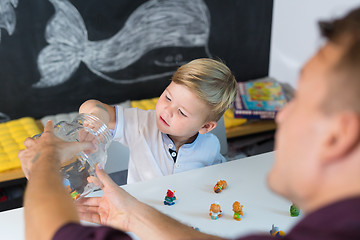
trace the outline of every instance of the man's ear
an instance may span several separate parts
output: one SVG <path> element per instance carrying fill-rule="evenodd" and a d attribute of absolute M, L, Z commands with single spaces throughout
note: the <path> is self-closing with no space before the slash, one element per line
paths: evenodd
<path fill-rule="evenodd" d="M 200 134 L 204 134 L 211 131 L 212 130 L 217 126 L 217 122 L 215 121 L 210 121 L 208 122 L 207 122 L 203 125 L 199 131 Z"/>
<path fill-rule="evenodd" d="M 330 126 L 329 127 L 328 132 L 325 138 L 323 150 L 321 154 L 322 158 L 325 162 L 330 162 L 337 159 L 340 159 L 350 153 L 357 144 L 359 144 L 360 136 L 360 120 L 357 114 L 353 112 L 345 112 L 341 113 L 334 117 Z"/>

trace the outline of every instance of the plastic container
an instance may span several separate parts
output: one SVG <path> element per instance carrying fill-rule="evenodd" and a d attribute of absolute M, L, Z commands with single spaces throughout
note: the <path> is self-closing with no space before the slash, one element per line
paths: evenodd
<path fill-rule="evenodd" d="M 61 121 L 54 126 L 54 132 L 56 136 L 67 142 L 72 142 L 91 141 L 97 146 L 96 150 L 91 152 L 80 152 L 77 154 L 70 160 L 62 164 L 61 171 L 63 178 L 63 183 L 74 200 L 78 199 L 85 196 L 98 188 L 93 184 L 88 182 L 88 177 L 92 176 L 96 176 L 95 169 L 97 164 L 99 164 L 104 168 L 107 158 L 107 149 L 109 146 L 112 139 L 112 135 L 109 128 L 95 116 L 87 114 L 80 114 L 71 122 Z M 36 138 L 41 136 L 39 135 L 33 137 Z"/>

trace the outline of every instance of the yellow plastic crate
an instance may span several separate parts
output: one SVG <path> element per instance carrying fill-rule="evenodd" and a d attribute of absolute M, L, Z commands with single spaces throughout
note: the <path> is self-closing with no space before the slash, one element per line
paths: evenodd
<path fill-rule="evenodd" d="M 158 97 L 156 98 L 140 100 L 137 100 L 131 101 L 131 107 L 133 108 L 137 108 L 145 110 L 155 110 L 156 104 L 159 98 Z"/>
<path fill-rule="evenodd" d="M 12 169 L 21 167 L 20 161 L 17 156 L 19 151 L 25 148 L 24 141 L 27 137 L 31 137 L 35 135 L 40 133 L 41 131 L 36 122 L 33 118 L 27 117 L 18 119 L 3 123 L 0 123 L 0 172 Z"/>

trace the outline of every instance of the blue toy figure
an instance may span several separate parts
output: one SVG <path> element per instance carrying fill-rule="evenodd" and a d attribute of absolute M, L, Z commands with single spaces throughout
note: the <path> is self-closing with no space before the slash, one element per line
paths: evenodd
<path fill-rule="evenodd" d="M 170 189 L 169 191 L 168 189 L 167 194 L 165 198 L 164 205 L 168 205 L 170 206 L 175 204 L 175 202 L 176 198 L 174 194 L 175 190 L 173 193 Z"/>

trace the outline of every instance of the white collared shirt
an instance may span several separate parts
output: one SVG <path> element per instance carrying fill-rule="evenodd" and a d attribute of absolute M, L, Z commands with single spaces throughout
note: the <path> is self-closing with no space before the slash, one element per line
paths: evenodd
<path fill-rule="evenodd" d="M 135 182 L 147 180 L 157 177 L 185 171 L 225 162 L 225 158 L 220 153 L 220 144 L 218 138 L 214 135 L 210 133 L 202 134 L 198 134 L 197 138 L 191 143 L 182 145 L 177 152 L 176 162 L 174 162 L 169 149 L 176 150 L 173 141 L 165 134 L 160 132 L 157 127 L 155 110 L 149 110 L 147 111 L 135 108 L 124 108 L 120 106 L 116 106 L 116 125 L 114 133 L 114 140 L 118 141 L 129 148 L 130 154 L 127 184 Z"/>

